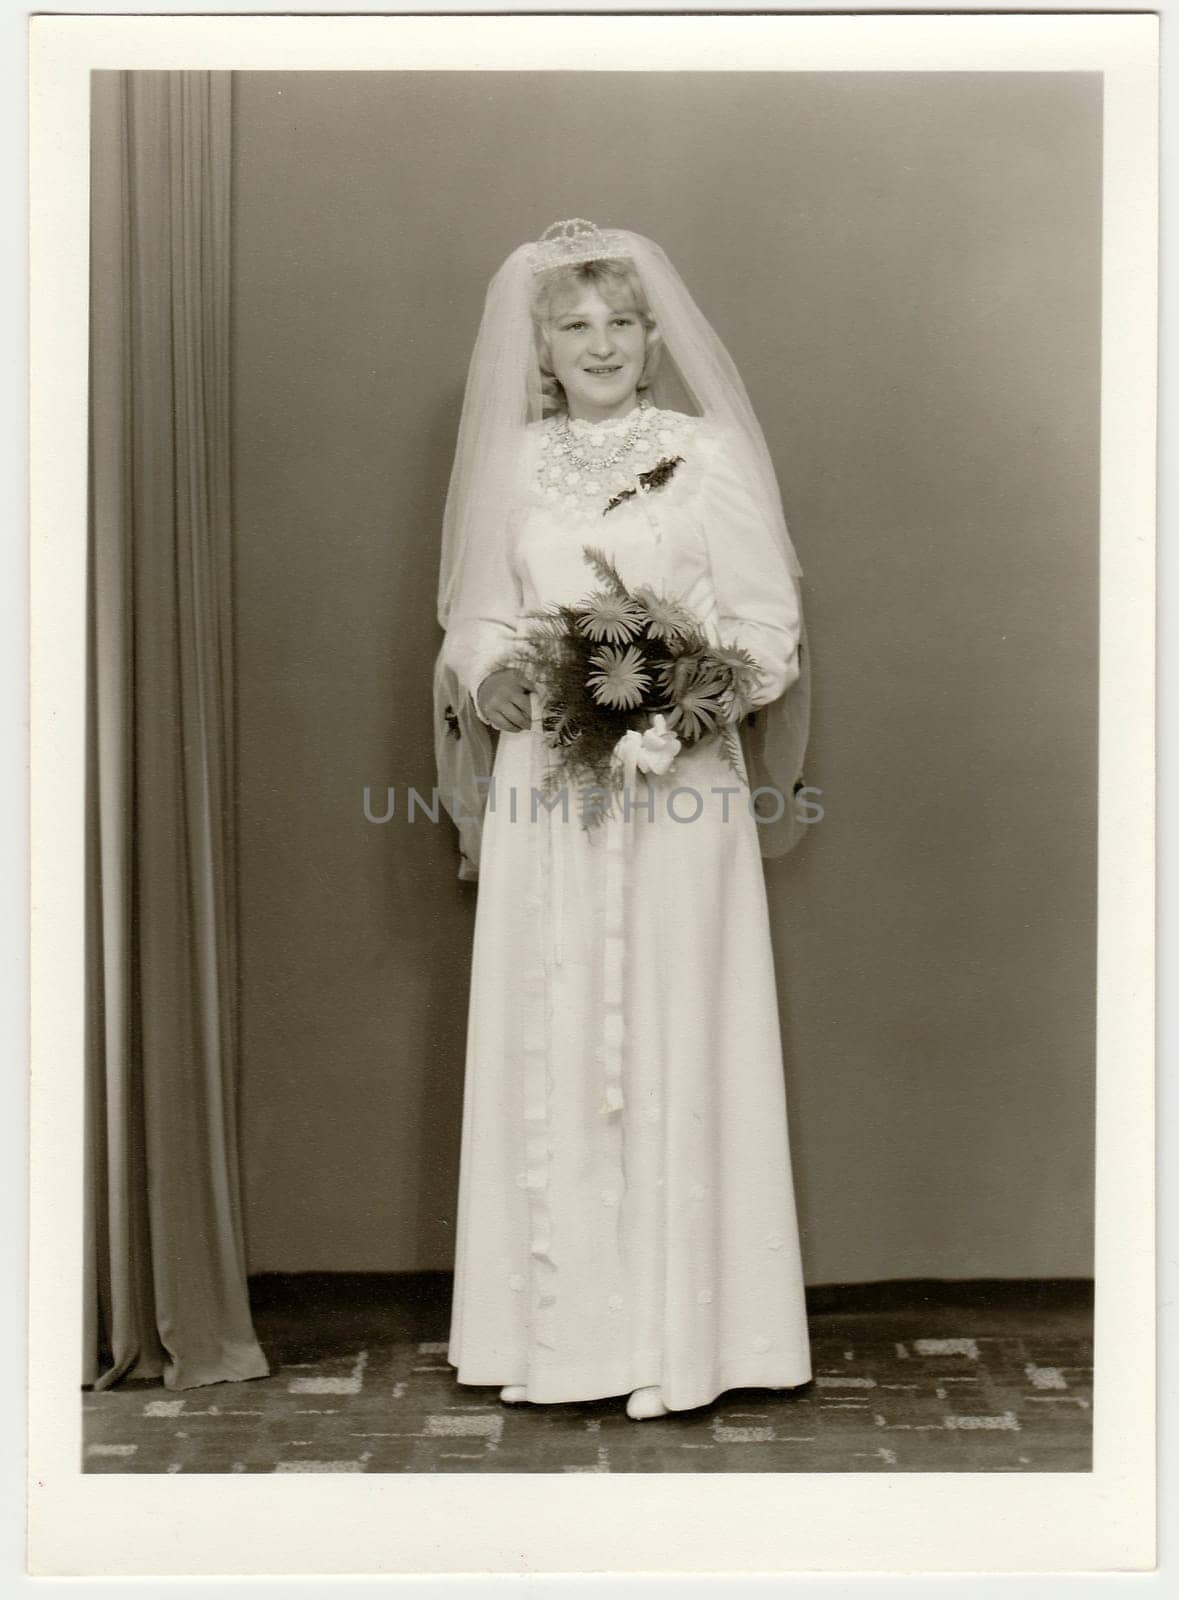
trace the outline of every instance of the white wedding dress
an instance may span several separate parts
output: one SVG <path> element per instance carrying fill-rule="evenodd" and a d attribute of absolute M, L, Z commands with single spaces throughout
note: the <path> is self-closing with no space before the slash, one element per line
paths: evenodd
<path fill-rule="evenodd" d="M 638 780 L 645 804 L 591 832 L 583 828 L 574 792 L 567 808 L 537 803 L 549 754 L 536 720 L 531 731 L 501 735 L 483 837 L 471 985 L 453 1307 L 447 1356 L 465 1385 L 522 1385 L 529 1401 L 558 1402 L 614 1396 L 657 1384 L 668 1409 L 699 1407 L 732 1387 L 796 1387 L 812 1376 L 791 1172 L 776 991 L 758 836 L 746 789 L 714 739 L 683 751 L 666 777 Z M 626 580 L 681 597 L 719 639 L 747 647 L 764 671 L 762 701 L 774 699 L 798 673 L 799 615 L 789 580 L 768 580 L 755 554 L 765 546 L 753 504 L 720 439 L 693 417 L 651 409 L 616 421 L 565 425 L 549 420 L 529 428 L 528 492 L 513 521 L 514 560 L 483 608 L 447 636 L 447 661 L 469 692 L 509 656 L 527 610 L 582 599 L 597 583 L 581 553 L 587 544 L 606 550 Z M 604 511 L 608 500 L 659 460 L 682 458 L 668 481 Z M 622 459 L 594 470 L 576 463 L 619 453 Z"/>

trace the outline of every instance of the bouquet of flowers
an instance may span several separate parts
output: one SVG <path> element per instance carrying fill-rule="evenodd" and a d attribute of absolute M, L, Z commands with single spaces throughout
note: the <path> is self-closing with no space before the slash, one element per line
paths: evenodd
<path fill-rule="evenodd" d="M 717 733 L 735 771 L 741 772 L 735 725 L 749 712 L 760 673 L 752 657 L 744 650 L 711 645 L 700 621 L 676 599 L 656 594 L 650 587 L 629 588 L 604 552 L 587 546 L 583 554 L 601 586 L 578 604 L 557 606 L 533 613 L 517 663 L 540 694 L 542 725 L 557 759 L 550 765 L 547 781 L 550 792 L 566 780 L 598 798 L 582 811 L 590 824 L 607 816 L 612 798 L 636 771 L 657 775 L 667 772 L 680 750 Z"/>

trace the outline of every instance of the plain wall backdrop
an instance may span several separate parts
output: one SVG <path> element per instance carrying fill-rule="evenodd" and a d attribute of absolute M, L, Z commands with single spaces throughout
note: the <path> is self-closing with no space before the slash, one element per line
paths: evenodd
<path fill-rule="evenodd" d="M 807 781 L 821 789 L 825 814 L 794 855 L 768 869 L 807 1281 L 1089 1274 L 1093 1189 L 1101 80 L 1082 74 L 297 73 L 235 76 L 234 361 L 244 1166 L 250 1269 L 394 1270 L 451 1266 L 473 888 L 458 883 L 452 830 L 405 818 L 405 789 L 433 785 L 430 692 L 438 534 L 465 373 L 489 276 L 514 246 L 568 215 L 638 230 L 664 245 L 739 364 L 769 440 L 805 577 L 817 692 Z M 379 811 L 393 785 L 397 812 L 386 826 L 364 819 L 365 785 Z"/>

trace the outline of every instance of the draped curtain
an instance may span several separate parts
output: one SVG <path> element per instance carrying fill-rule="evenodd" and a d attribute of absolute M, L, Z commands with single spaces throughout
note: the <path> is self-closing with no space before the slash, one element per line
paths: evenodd
<path fill-rule="evenodd" d="M 170 1389 L 263 1375 L 269 1370 L 250 1324 L 236 1144 L 237 997 L 229 420 L 230 75 L 199 72 L 103 73 L 92 75 L 92 241 L 87 900 L 88 1325 L 86 1382 L 106 1388 L 124 1378 L 161 1377 Z"/>

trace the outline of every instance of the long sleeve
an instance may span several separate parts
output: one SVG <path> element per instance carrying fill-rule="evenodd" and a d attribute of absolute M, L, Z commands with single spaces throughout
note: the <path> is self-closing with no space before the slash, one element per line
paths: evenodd
<path fill-rule="evenodd" d="M 478 688 L 489 673 L 509 663 L 516 643 L 524 601 L 508 542 L 491 552 L 483 552 L 476 569 L 464 576 L 443 644 L 442 659 L 472 700 L 478 714 L 483 717 L 478 698 Z"/>
<path fill-rule="evenodd" d="M 700 441 L 702 471 L 699 510 L 708 546 L 722 643 L 745 648 L 759 665 L 764 676 L 754 704 L 761 707 L 777 699 L 800 676 L 799 645 L 803 625 L 797 585 L 787 567 L 778 541 L 720 434 L 703 434 Z"/>

